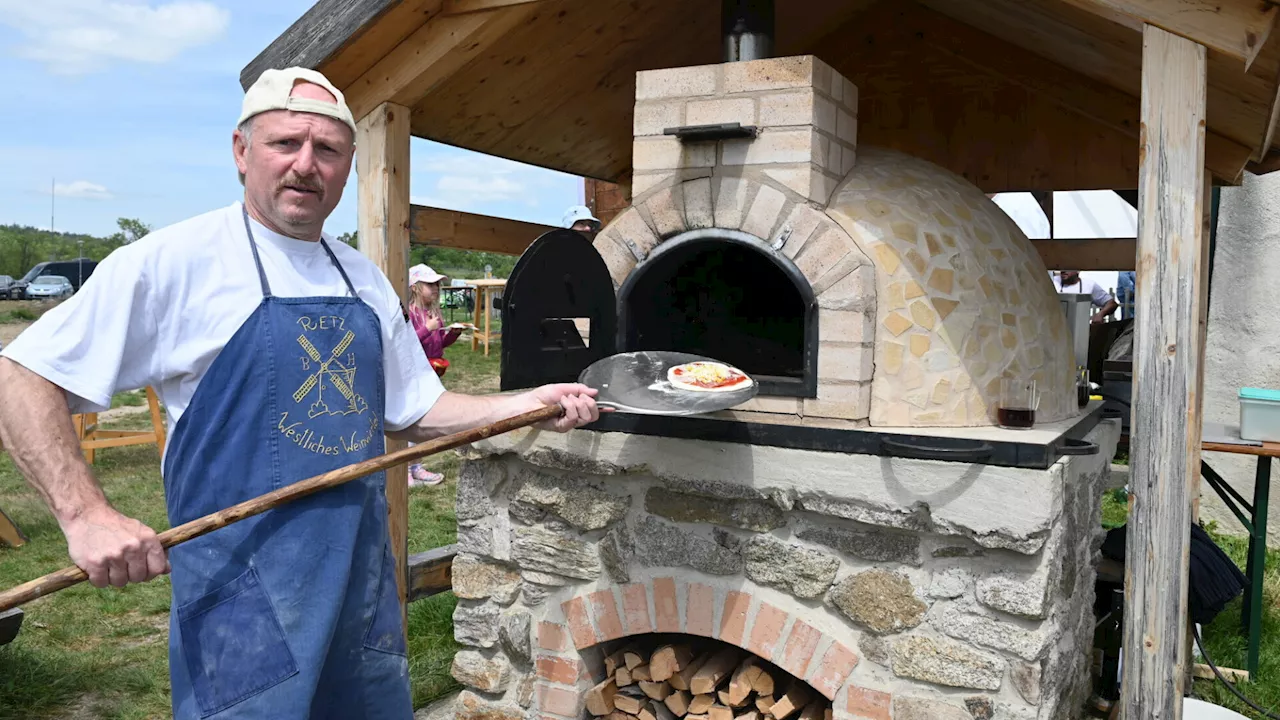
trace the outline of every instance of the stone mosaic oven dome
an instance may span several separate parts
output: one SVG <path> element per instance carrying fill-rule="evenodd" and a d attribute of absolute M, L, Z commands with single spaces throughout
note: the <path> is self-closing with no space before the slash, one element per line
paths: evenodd
<path fill-rule="evenodd" d="M 958 426 L 990 424 L 1000 397 L 1000 378 L 1005 375 L 1035 380 L 1042 393 L 1036 421 L 1055 422 L 1077 414 L 1071 354 L 1067 352 L 1065 321 L 1043 261 L 1016 224 L 975 186 L 964 179 L 929 162 L 894 151 L 861 146 L 852 171 L 835 191 L 826 211 L 876 265 L 876 328 L 870 421 L 873 426 Z"/>

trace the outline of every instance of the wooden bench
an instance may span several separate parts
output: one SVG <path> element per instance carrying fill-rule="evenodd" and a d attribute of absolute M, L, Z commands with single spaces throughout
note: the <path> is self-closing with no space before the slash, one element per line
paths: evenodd
<path fill-rule="evenodd" d="M 408 560 L 409 570 L 409 586 L 407 602 L 411 602 L 429 597 L 452 589 L 452 564 L 457 552 L 458 545 L 454 544 L 411 555 Z"/>

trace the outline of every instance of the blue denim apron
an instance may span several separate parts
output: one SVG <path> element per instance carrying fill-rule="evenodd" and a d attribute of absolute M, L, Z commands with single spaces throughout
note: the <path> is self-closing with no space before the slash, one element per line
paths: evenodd
<path fill-rule="evenodd" d="M 402 621 L 388 531 L 383 472 L 293 502 L 170 549 L 173 596 L 170 627 L 170 667 L 174 718 L 404 720 L 412 716 Z M 165 459 L 164 479 L 169 520 L 174 526 L 303 479 L 383 453 L 384 382 L 380 325 L 375 312 L 360 299 L 328 245 L 320 242 L 349 289 L 350 297 L 272 297 L 246 213 L 245 224 L 264 298 L 215 359 L 174 430 Z"/>

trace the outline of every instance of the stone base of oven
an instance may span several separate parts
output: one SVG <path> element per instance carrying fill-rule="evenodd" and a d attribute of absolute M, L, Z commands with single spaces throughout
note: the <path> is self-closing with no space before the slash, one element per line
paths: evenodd
<path fill-rule="evenodd" d="M 1087 697 L 1095 565 L 1102 535 L 1099 503 L 1120 428 L 1117 420 L 1104 420 L 1086 438 L 1101 447 L 1099 455 L 1068 457 L 1042 471 L 579 431 L 564 435 L 523 430 L 473 445 L 460 475 L 457 506 L 460 554 L 454 566 L 455 636 L 462 645 L 452 671 L 467 687 L 457 710 L 465 720 L 583 716 L 582 696 L 599 678 L 599 649 L 607 640 L 653 632 L 714 637 L 769 659 L 832 700 L 835 718 L 957 718 L 1076 718 Z"/>

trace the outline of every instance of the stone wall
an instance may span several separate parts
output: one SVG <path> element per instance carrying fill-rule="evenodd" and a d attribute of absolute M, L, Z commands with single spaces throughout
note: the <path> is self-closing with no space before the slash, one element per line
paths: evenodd
<path fill-rule="evenodd" d="M 587 432 L 565 435 L 520 431 L 474 445 L 461 471 L 457 505 L 460 553 L 454 567 L 455 637 L 464 647 L 455 660 L 454 675 L 468 687 L 459 706 L 466 717 L 579 717 L 582 694 L 599 672 L 596 646 L 610 639 L 651 632 L 677 632 L 718 638 L 770 659 L 832 699 L 836 718 L 935 718 L 1073 718 L 1086 697 L 1096 547 L 1100 544 L 1099 495 L 1120 428 L 1108 420 L 1088 438 L 1102 446 L 1097 456 L 1064 458 L 1046 472 Z"/>
<path fill-rule="evenodd" d="M 1222 188 L 1208 322 L 1204 416 L 1207 421 L 1239 425 L 1238 389 L 1242 387 L 1280 388 L 1280 296 L 1274 290 L 1276 271 L 1280 266 L 1280 176 L 1274 174 L 1260 177 L 1246 173 L 1242 186 Z M 1256 458 L 1222 453 L 1204 453 L 1204 459 L 1247 499 L 1252 501 L 1256 466 Z M 1206 482 L 1201 482 L 1201 516 L 1218 522 L 1221 530 L 1233 534 L 1245 534 L 1243 527 Z M 1280 544 L 1280 512 L 1271 512 L 1268 524 L 1268 544 Z"/>

